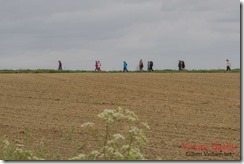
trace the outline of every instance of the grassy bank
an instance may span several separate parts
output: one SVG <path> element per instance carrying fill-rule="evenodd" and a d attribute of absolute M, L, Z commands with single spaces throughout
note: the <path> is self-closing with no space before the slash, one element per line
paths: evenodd
<path fill-rule="evenodd" d="M 41 69 L 33 70 L 27 69 L 13 70 L 8 69 L 4 70 L 0 70 L 0 74 L 9 73 L 45 73 L 124 73 L 121 71 L 113 71 L 115 70 L 109 71 L 104 71 L 98 72 L 86 70 L 62 70 L 62 71 L 47 69 Z M 218 69 L 202 70 L 201 69 L 197 70 L 186 70 L 182 71 L 166 69 L 167 70 L 156 70 L 153 72 L 150 73 L 226 73 L 227 71 L 222 69 Z M 240 69 L 233 69 L 228 73 L 240 73 Z M 130 71 L 126 73 L 143 73 L 143 72 L 137 71 Z M 149 72 L 147 71 L 143 71 L 145 72 Z"/>

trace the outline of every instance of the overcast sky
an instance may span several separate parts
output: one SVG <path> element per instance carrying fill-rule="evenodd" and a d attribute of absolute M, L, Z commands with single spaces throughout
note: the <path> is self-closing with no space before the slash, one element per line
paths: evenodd
<path fill-rule="evenodd" d="M 57 69 L 58 63 L 58 59 L 62 61 L 64 69 L 82 69 L 89 70 L 94 69 L 95 60 L 101 60 L 103 70 L 117 70 L 122 69 L 123 60 L 126 60 L 128 64 L 128 69 L 135 70 L 141 58 L 145 62 L 149 60 L 154 61 L 154 69 L 177 69 L 178 59 L 185 60 L 187 69 L 214 69 L 225 68 L 225 60 L 230 59 L 233 68 L 240 68 L 240 1 L 236 0 L 0 0 L 0 69 Z"/>

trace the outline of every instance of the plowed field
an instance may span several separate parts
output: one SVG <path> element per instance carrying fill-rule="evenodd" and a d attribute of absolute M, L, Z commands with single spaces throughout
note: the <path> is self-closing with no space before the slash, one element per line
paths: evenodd
<path fill-rule="evenodd" d="M 147 121 L 151 129 L 146 133 L 149 141 L 143 151 L 147 159 L 157 159 L 178 160 L 193 159 L 191 160 L 208 159 L 227 160 L 240 159 L 240 74 L 236 73 L 125 73 L 86 73 L 62 74 L 0 74 L 0 137 L 4 137 L 14 142 L 25 143 L 24 138 L 28 138 L 28 142 L 38 153 L 41 142 L 46 143 L 47 152 L 60 154 L 64 157 L 70 157 L 76 152 L 75 147 L 82 143 L 85 137 L 81 130 L 80 125 L 85 122 L 99 122 L 97 115 L 105 109 L 122 107 L 134 111 L 141 121 Z M 192 148 L 186 151 L 182 143 L 195 146 L 204 145 L 209 145 L 209 151 L 211 151 L 213 142 L 223 145 L 228 143 L 230 145 L 236 145 L 233 151 L 227 150 L 219 151 L 226 154 L 222 156 L 210 156 L 195 154 L 201 152 Z M 57 146 L 72 127 L 73 130 L 71 143 L 61 146 Z M 232 154 L 226 155 L 231 152 Z"/>

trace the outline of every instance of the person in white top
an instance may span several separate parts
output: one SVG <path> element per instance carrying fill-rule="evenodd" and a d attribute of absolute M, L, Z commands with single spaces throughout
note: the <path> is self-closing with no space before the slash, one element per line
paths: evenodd
<path fill-rule="evenodd" d="M 98 61 L 98 71 L 101 71 L 101 63 L 102 62 Z"/>
<path fill-rule="evenodd" d="M 231 64 L 229 60 L 227 58 L 226 63 L 227 68 L 226 71 L 230 71 L 231 70 L 230 66 L 231 68 Z"/>

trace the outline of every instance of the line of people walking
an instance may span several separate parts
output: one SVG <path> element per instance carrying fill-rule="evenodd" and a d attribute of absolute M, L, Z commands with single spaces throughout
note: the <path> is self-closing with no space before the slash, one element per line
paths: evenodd
<path fill-rule="evenodd" d="M 179 71 L 186 70 L 185 67 L 185 62 L 183 60 L 179 60 L 178 65 Z M 99 61 L 95 61 L 95 71 L 101 71 L 101 62 Z M 153 61 L 148 61 L 147 69 L 149 72 L 154 71 L 153 68 Z M 231 71 L 231 64 L 229 60 L 227 58 L 226 60 L 226 71 Z M 145 71 L 143 70 L 144 66 L 142 58 L 139 62 L 139 71 Z M 123 72 L 128 72 L 127 66 L 128 66 L 127 62 L 125 60 L 123 63 Z M 58 70 L 63 70 L 62 66 L 62 62 L 60 61 L 58 61 L 59 65 L 58 66 Z"/>
<path fill-rule="evenodd" d="M 154 71 L 153 68 L 153 61 L 148 61 L 147 69 L 149 72 Z M 142 58 L 139 62 L 139 70 L 142 71 L 143 71 L 144 64 L 143 63 Z"/>

